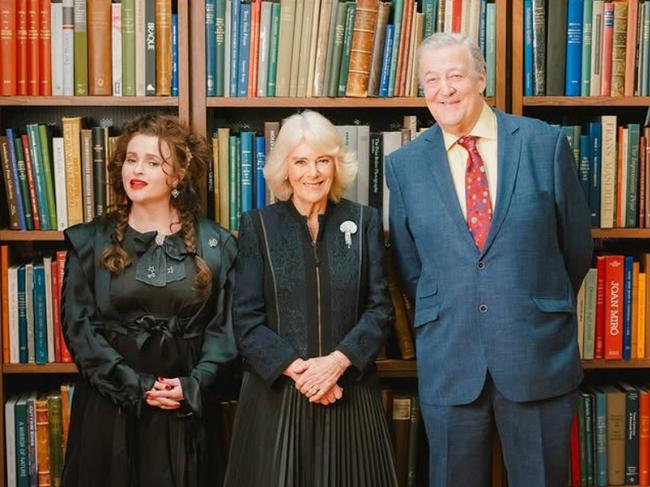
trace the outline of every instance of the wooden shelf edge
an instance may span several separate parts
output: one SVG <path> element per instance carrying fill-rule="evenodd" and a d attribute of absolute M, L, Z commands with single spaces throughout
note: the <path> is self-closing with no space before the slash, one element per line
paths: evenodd
<path fill-rule="evenodd" d="M 358 98 L 336 97 L 255 97 L 251 98 L 243 97 L 207 97 L 206 102 L 206 107 L 211 108 L 305 108 L 309 107 L 326 108 L 426 108 L 424 97 L 376 97 Z M 495 97 L 489 97 L 485 99 L 492 107 L 495 103 Z"/>
<path fill-rule="evenodd" d="M 650 97 L 602 96 L 591 96 L 587 97 L 575 96 L 529 96 L 523 98 L 523 106 L 586 106 L 584 107 L 594 106 L 603 107 L 601 106 L 632 107 L 646 107 L 650 106 Z"/>
<path fill-rule="evenodd" d="M 606 229 L 594 228 L 591 232 L 593 238 L 608 239 L 612 239 L 621 238 L 625 239 L 646 238 L 650 238 L 650 228 L 622 228 Z"/>
<path fill-rule="evenodd" d="M 376 362 L 378 375 L 383 378 L 402 378 L 417 377 L 417 365 L 415 360 L 380 360 Z"/>
<path fill-rule="evenodd" d="M 62 231 L 27 231 L 5 230 L 0 230 L 0 241 L 61 241 L 65 239 Z"/>
<path fill-rule="evenodd" d="M 62 373 L 68 373 L 72 374 L 77 373 L 77 369 L 75 363 L 49 363 L 47 364 L 3 364 L 2 369 L 4 374 L 36 374 L 43 373 L 47 374 Z"/>
<path fill-rule="evenodd" d="M 39 96 L 35 97 L 23 96 L 0 96 L 0 106 L 13 106 L 22 107 L 29 106 L 33 107 L 48 106 L 60 106 L 65 107 L 82 106 L 156 106 L 179 107 L 179 97 L 153 96 L 75 96 Z"/>
<path fill-rule="evenodd" d="M 606 360 L 602 359 L 582 360 L 583 369 L 634 369 L 638 368 L 641 369 L 650 368 L 650 359 L 646 358 L 642 359 L 622 360 Z"/>

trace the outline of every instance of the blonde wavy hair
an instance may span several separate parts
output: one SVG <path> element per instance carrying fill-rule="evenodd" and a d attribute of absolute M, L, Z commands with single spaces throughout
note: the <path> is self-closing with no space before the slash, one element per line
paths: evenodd
<path fill-rule="evenodd" d="M 305 142 L 315 151 L 333 158 L 335 162 L 335 173 L 333 182 L 328 196 L 331 201 L 338 202 L 346 189 L 354 180 L 358 170 L 356 154 L 345 146 L 335 126 L 326 118 L 317 112 L 306 110 L 285 119 L 274 146 L 270 153 L 264 169 L 264 175 L 268 186 L 274 196 L 280 200 L 285 201 L 291 198 L 293 191 L 288 179 L 288 163 L 293 152 L 301 143 Z"/>

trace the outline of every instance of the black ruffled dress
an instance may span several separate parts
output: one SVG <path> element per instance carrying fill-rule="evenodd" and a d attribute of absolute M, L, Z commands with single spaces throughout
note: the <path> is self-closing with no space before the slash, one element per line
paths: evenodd
<path fill-rule="evenodd" d="M 233 358 L 235 354 L 230 312 L 236 244 L 229 234 L 207 219 L 198 223 L 200 248 L 213 273 L 212 295 L 205 301 L 191 290 L 196 272 L 192 257 L 177 234 L 157 239 L 156 232 L 140 233 L 129 227 L 122 245 L 134 261 L 120 275 L 112 276 L 98 263 L 101 253 L 111 240 L 111 227 L 104 218 L 91 223 L 77 226 L 65 231 L 68 247 L 63 296 L 63 324 L 66 341 L 81 372 L 74 394 L 63 479 L 63 487 L 218 487 L 223 477 L 222 453 L 219 447 L 219 426 L 214 388 L 218 365 Z M 181 378 L 185 399 L 180 410 L 168 411 L 146 405 L 144 395 L 158 376 Z"/>

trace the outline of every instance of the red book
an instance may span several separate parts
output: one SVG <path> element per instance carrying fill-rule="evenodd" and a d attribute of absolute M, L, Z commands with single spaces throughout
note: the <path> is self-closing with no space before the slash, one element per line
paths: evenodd
<path fill-rule="evenodd" d="M 639 391 L 639 485 L 645 486 L 650 485 L 650 391 L 645 388 L 640 388 Z"/>
<path fill-rule="evenodd" d="M 460 33 L 461 29 L 462 14 L 462 10 L 463 0 L 452 0 L 452 33 Z"/>
<path fill-rule="evenodd" d="M 604 21 L 602 39 L 601 77 L 601 96 L 611 96 L 611 90 L 612 62 L 614 17 L 615 6 L 613 2 L 603 3 L 603 17 Z"/>
<path fill-rule="evenodd" d="M 570 453 L 571 455 L 571 487 L 581 487 L 580 452 L 578 419 L 577 413 L 573 419 L 571 429 L 570 445 L 571 449 Z"/>
<path fill-rule="evenodd" d="M 605 257 L 606 264 L 605 281 L 605 288 L 604 321 L 605 325 L 604 342 L 604 358 L 607 360 L 622 360 L 624 301 L 624 257 L 621 255 L 609 255 Z"/>
<path fill-rule="evenodd" d="M 59 270 L 58 275 L 58 282 L 57 289 L 61 300 L 62 298 L 62 292 L 65 268 L 66 251 L 56 251 L 56 258 L 57 266 Z M 63 334 L 62 326 L 58 326 L 61 360 L 62 363 L 72 363 L 73 360 L 66 343 Z M 58 310 L 59 317 L 59 321 L 61 324 L 60 315 L 60 306 Z"/>
<path fill-rule="evenodd" d="M 28 96 L 39 96 L 40 76 L 39 41 L 39 14 L 40 16 L 39 0 L 27 0 L 27 92 Z"/>
<path fill-rule="evenodd" d="M 32 163 L 31 154 L 29 147 L 28 135 L 24 134 L 21 137 L 27 177 L 28 186 L 30 195 L 30 201 L 32 208 L 33 221 L 35 230 L 41 230 L 37 199 L 35 182 Z"/>
<path fill-rule="evenodd" d="M 16 62 L 17 70 L 16 74 L 17 84 L 17 94 L 20 96 L 25 96 L 28 94 L 27 85 L 28 70 L 27 49 L 27 0 L 17 0 L 17 7 L 16 34 Z"/>
<path fill-rule="evenodd" d="M 52 92 L 51 51 L 51 4 L 50 0 L 40 0 L 39 19 L 39 63 L 40 83 L 39 94 L 42 96 L 51 96 Z"/>
<path fill-rule="evenodd" d="M 0 64 L 0 96 L 13 96 L 17 94 L 16 48 L 16 7 L 15 0 L 0 0 L 0 58 L 2 61 Z"/>
<path fill-rule="evenodd" d="M 595 344 L 594 359 L 600 359 L 604 358 L 604 335 L 605 327 L 604 323 L 605 283 L 605 277 L 606 265 L 604 256 L 597 256 L 597 284 L 596 307 L 595 338 Z"/>

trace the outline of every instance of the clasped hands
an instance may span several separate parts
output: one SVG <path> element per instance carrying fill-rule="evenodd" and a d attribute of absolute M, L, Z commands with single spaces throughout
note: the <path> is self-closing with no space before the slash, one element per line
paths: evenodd
<path fill-rule="evenodd" d="M 179 378 L 168 378 L 158 377 L 151 389 L 145 392 L 145 401 L 150 406 L 166 410 L 174 410 L 180 407 L 184 397 L 181 384 Z"/>
<path fill-rule="evenodd" d="M 289 377 L 295 382 L 295 386 L 310 402 L 325 405 L 331 404 L 342 398 L 343 390 L 336 382 L 350 365 L 350 361 L 341 351 L 335 351 L 328 355 L 305 360 L 300 358 L 293 361 L 283 373 Z"/>

